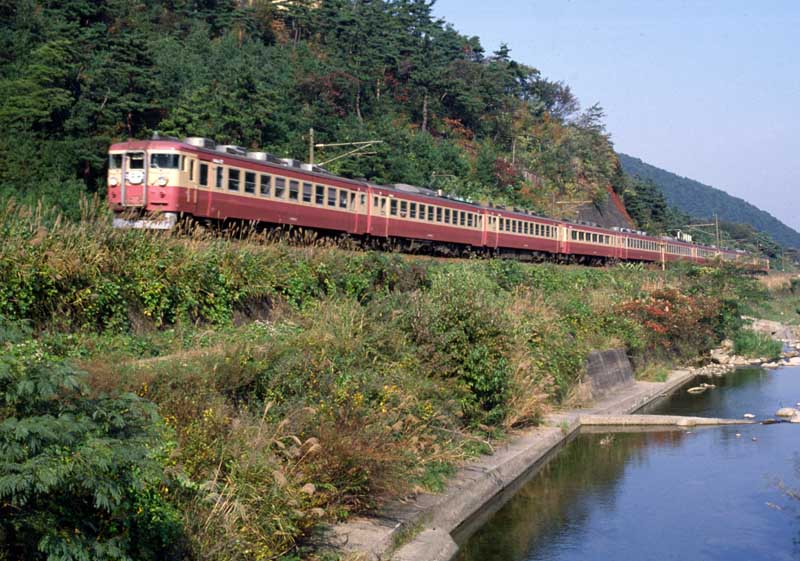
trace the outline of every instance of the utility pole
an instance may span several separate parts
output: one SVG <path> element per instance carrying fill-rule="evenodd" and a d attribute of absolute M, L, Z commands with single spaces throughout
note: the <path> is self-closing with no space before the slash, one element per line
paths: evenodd
<path fill-rule="evenodd" d="M 314 137 L 314 131 L 313 127 L 309 129 L 309 157 L 308 162 L 313 165 L 314 163 L 315 152 Z"/>

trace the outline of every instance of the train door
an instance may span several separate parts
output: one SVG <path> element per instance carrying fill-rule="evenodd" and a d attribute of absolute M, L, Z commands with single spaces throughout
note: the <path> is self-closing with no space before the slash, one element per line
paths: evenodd
<path fill-rule="evenodd" d="M 355 219 L 355 227 L 354 231 L 357 235 L 363 233 L 367 220 L 368 198 L 366 192 L 360 191 L 356 191 L 356 205 L 354 209 L 356 214 Z"/>
<path fill-rule="evenodd" d="M 185 205 L 188 212 L 193 215 L 196 214 L 198 205 L 198 162 L 195 157 L 187 156 L 184 161 L 185 165 L 184 168 L 187 174 L 186 194 L 185 195 L 186 204 Z"/>
<path fill-rule="evenodd" d="M 142 151 L 125 153 L 122 164 L 121 199 L 123 206 L 136 207 L 145 207 L 147 203 L 147 170 L 146 153 Z"/>
<path fill-rule="evenodd" d="M 486 238 L 486 246 L 493 248 L 499 248 L 499 220 L 497 215 L 486 214 L 486 229 L 487 233 Z"/>

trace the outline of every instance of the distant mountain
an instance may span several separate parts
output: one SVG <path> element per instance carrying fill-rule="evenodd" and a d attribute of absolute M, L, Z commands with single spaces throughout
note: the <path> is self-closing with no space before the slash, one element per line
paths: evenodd
<path fill-rule="evenodd" d="M 629 174 L 652 182 L 657 185 L 664 195 L 668 203 L 695 218 L 711 218 L 716 211 L 721 220 L 749 224 L 758 230 L 767 233 L 777 242 L 785 247 L 800 248 L 800 234 L 770 214 L 741 199 L 714 188 L 688 178 L 682 177 L 644 162 L 640 159 L 620 153 L 619 157 L 624 171 Z"/>

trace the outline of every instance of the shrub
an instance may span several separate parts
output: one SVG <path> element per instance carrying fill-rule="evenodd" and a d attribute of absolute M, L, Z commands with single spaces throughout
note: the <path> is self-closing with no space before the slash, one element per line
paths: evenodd
<path fill-rule="evenodd" d="M 507 316 L 508 294 L 484 275 L 464 267 L 451 266 L 433 274 L 430 289 L 416 294 L 407 316 L 407 327 L 430 372 L 436 372 L 440 377 L 457 380 L 461 388 L 460 399 L 463 413 L 469 422 L 497 422 L 505 416 L 510 367 L 507 356 L 511 331 L 511 326 Z"/>
<path fill-rule="evenodd" d="M 718 329 L 720 320 L 720 304 L 718 300 L 704 296 L 687 296 L 674 289 L 658 290 L 647 296 L 623 304 L 619 309 L 624 316 L 641 324 L 644 329 L 645 344 L 644 349 L 652 358 L 675 356 L 679 358 L 688 358 L 706 351 L 719 341 Z"/>
<path fill-rule="evenodd" d="M 63 363 L 53 360 L 32 343 L 7 344 L 0 360 L 0 544 L 0 554 L 13 559 L 109 559 L 178 559 L 181 555 L 182 533 L 179 513 L 165 500 L 169 489 L 163 483 L 161 461 L 166 451 L 160 441 L 157 416 L 151 403 L 129 394 L 113 398 L 90 398 L 81 373 Z"/>

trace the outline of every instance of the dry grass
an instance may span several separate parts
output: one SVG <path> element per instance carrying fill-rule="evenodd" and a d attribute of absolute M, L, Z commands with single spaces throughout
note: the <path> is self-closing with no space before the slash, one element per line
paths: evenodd
<path fill-rule="evenodd" d="M 762 286 L 772 292 L 787 292 L 791 287 L 791 283 L 792 279 L 800 279 L 800 275 L 792 273 L 781 273 L 773 272 L 768 275 L 760 276 L 759 281 Z"/>
<path fill-rule="evenodd" d="M 510 390 L 507 415 L 503 423 L 506 428 L 535 424 L 540 421 L 549 408 L 548 403 L 553 393 L 554 380 L 551 374 L 543 370 L 530 344 L 528 330 L 521 329 L 516 331 L 509 360 L 511 367 Z M 537 324 L 545 325 L 558 319 L 558 311 L 548 303 L 540 293 L 534 293 L 527 289 L 520 289 L 515 292 L 509 312 L 515 325 L 519 325 L 534 319 Z"/>

